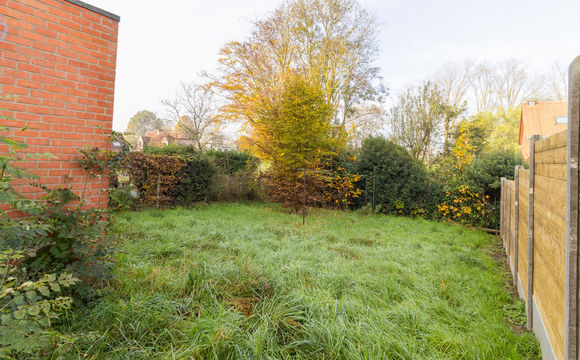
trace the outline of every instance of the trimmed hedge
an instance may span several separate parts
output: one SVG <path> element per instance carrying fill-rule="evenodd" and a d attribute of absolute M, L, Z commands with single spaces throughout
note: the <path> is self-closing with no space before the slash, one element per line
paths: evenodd
<path fill-rule="evenodd" d="M 256 182 L 257 166 L 254 158 L 244 152 L 212 150 L 201 153 L 192 146 L 174 145 L 147 148 L 144 152 L 136 152 L 129 155 L 124 166 L 133 186 L 138 190 L 140 203 L 150 206 L 155 206 L 157 202 L 157 182 L 160 175 L 160 191 L 159 202 L 160 206 L 186 206 L 194 203 L 211 199 L 220 201 L 249 200 L 259 198 L 259 186 Z"/>
<path fill-rule="evenodd" d="M 152 206 L 156 205 L 157 199 L 157 188 L 158 178 L 160 178 L 160 190 L 159 203 L 164 206 L 187 205 L 206 199 L 210 181 L 215 171 L 209 159 L 202 155 L 166 155 L 135 152 L 129 155 L 125 167 L 133 185 L 137 188 L 142 202 L 147 205 Z"/>
<path fill-rule="evenodd" d="M 198 151 L 192 146 L 187 146 L 171 144 L 161 147 L 153 147 L 147 148 L 143 151 L 148 154 L 161 155 L 167 155 L 194 156 L 199 157 L 203 155 L 212 162 L 216 169 L 216 171 L 220 171 L 227 173 L 234 174 L 248 167 L 249 163 L 256 159 L 244 152 L 238 151 L 228 151 L 211 149 L 203 152 Z"/>

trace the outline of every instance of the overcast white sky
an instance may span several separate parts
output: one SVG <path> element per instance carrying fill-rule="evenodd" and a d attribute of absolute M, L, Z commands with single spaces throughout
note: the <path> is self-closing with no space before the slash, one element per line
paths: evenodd
<path fill-rule="evenodd" d="M 569 64 L 580 52 L 580 0 L 361 0 L 362 5 L 377 16 L 382 26 L 380 36 L 381 55 L 377 62 L 381 69 L 386 84 L 394 93 L 405 85 L 428 77 L 438 68 L 447 62 L 467 59 L 497 61 L 512 58 L 522 59 L 534 71 L 547 71 L 553 62 L 560 61 Z M 114 130 L 125 130 L 128 121 L 138 110 L 147 109 L 163 114 L 159 99 L 172 97 L 180 82 L 194 80 L 202 69 L 212 72 L 215 68 L 219 48 L 228 41 L 244 39 L 251 30 L 251 21 L 260 18 L 275 8 L 282 1 L 262 0 L 84 0 L 91 4 L 121 16 L 117 70 L 114 123 Z"/>

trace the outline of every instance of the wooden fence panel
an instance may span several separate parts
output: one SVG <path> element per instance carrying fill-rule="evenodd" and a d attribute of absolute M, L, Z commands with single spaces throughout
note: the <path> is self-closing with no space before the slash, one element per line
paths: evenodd
<path fill-rule="evenodd" d="M 554 149 L 563 147 L 567 147 L 568 135 L 566 131 L 561 132 L 541 140 L 536 144 L 536 153 L 547 151 Z M 564 152 L 563 158 L 566 159 L 566 156 Z"/>
<path fill-rule="evenodd" d="M 530 143 L 529 171 L 516 167 L 514 177 L 516 182 L 514 195 L 512 181 L 501 178 L 500 233 L 514 275 L 513 280 L 521 296 L 526 302 L 528 329 L 533 329 L 539 340 L 545 358 L 561 360 L 580 360 L 580 323 L 579 313 L 580 285 L 579 272 L 580 262 L 578 244 L 580 236 L 580 176 L 579 172 L 580 152 L 580 56 L 571 64 L 569 75 L 568 130 L 543 139 L 538 135 L 532 135 Z M 518 230 L 512 233 L 514 227 Z"/>
<path fill-rule="evenodd" d="M 545 164 L 537 164 L 535 169 L 537 175 L 548 177 L 561 180 L 566 181 L 567 168 L 565 164 L 554 164 L 549 163 Z"/>
<path fill-rule="evenodd" d="M 567 131 L 549 137 L 536 142 L 535 165 L 536 176 L 534 183 L 534 291 L 533 296 L 551 344 L 557 359 L 564 359 L 565 347 L 565 327 L 566 231 L 566 214 L 567 202 L 566 198 L 567 154 L 561 149 L 566 149 L 567 139 Z"/>
<path fill-rule="evenodd" d="M 541 140 L 534 139 L 533 154 L 530 158 L 534 170 L 533 193 L 530 193 L 530 170 L 517 169 L 517 182 L 503 179 L 502 183 L 501 226 L 504 244 L 512 271 L 516 273 L 514 280 L 520 294 L 527 302 L 529 323 L 536 331 L 540 325 L 551 350 L 556 359 L 565 359 L 566 299 L 566 252 L 567 170 L 567 133 L 563 132 Z M 518 200 L 518 216 L 514 215 L 516 195 Z M 534 307 L 541 316 L 536 319 L 532 314 Z M 516 218 L 518 219 L 517 239 L 514 231 Z M 529 214 L 533 211 L 533 225 L 529 226 L 530 219 Z M 518 258 L 515 262 L 516 248 L 516 242 Z M 533 240 L 529 239 L 533 230 Z M 529 205 L 533 198 L 532 209 Z"/>

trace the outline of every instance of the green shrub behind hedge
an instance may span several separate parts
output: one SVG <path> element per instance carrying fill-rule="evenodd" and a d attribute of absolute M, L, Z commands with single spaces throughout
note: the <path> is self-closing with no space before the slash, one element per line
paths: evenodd
<path fill-rule="evenodd" d="M 215 167 L 207 156 L 201 153 L 182 156 L 186 163 L 180 172 L 181 180 L 177 187 L 175 202 L 176 205 L 189 205 L 196 202 L 207 200 L 210 183 L 216 171 Z"/>
<path fill-rule="evenodd" d="M 251 162 L 257 160 L 247 153 L 239 151 L 232 151 L 216 150 L 212 149 L 204 153 L 213 160 L 215 164 L 218 168 L 223 170 L 223 172 L 231 174 L 235 174 L 242 170 L 248 168 L 251 164 Z"/>

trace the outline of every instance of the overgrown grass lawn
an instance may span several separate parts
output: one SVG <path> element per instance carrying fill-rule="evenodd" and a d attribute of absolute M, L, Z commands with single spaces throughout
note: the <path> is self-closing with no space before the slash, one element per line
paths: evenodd
<path fill-rule="evenodd" d="M 69 315 L 63 331 L 71 337 L 70 344 L 60 347 L 55 354 L 62 358 L 115 359 L 538 359 L 538 346 L 534 336 L 517 329 L 523 318 L 523 308 L 506 289 L 506 271 L 491 258 L 500 241 L 484 233 L 457 226 L 416 219 L 316 210 L 308 217 L 306 226 L 301 225 L 301 216 L 289 214 L 274 204 L 219 204 L 193 209 L 159 210 L 125 213 L 117 216 L 116 232 L 122 235 L 114 281 L 103 297 L 86 309 Z"/>

